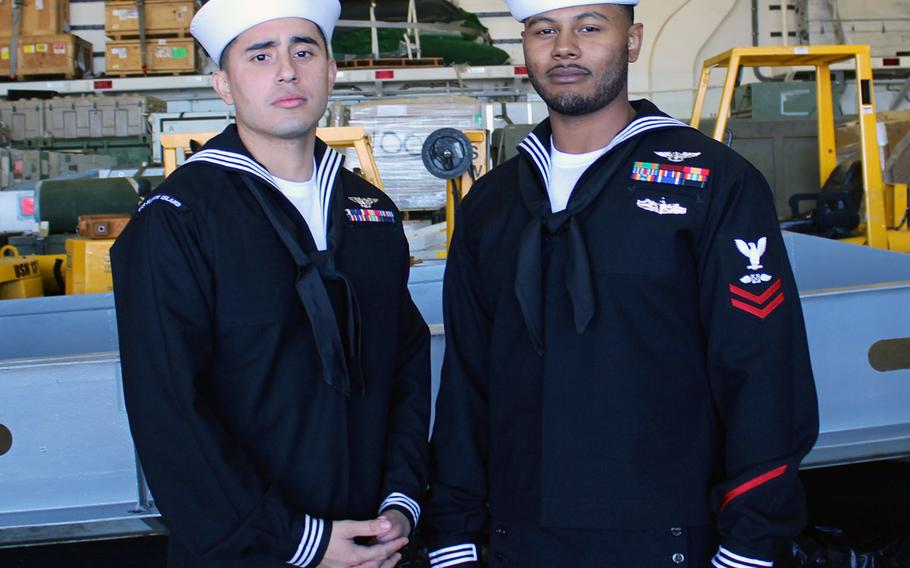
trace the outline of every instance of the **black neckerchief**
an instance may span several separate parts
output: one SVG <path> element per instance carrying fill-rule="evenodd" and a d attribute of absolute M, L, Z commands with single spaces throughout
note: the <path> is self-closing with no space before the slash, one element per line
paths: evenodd
<path fill-rule="evenodd" d="M 361 347 L 361 323 L 359 305 L 352 285 L 347 277 L 335 269 L 334 252 L 338 243 L 337 220 L 330 214 L 338 207 L 331 207 L 330 202 L 339 198 L 332 189 L 343 160 L 339 154 L 317 139 L 315 151 L 317 166 L 316 176 L 323 199 L 324 214 L 329 250 L 324 252 L 316 251 L 310 256 L 300 245 L 298 226 L 275 202 L 276 197 L 284 198 L 270 173 L 248 153 L 232 125 L 190 158 L 187 162 L 206 162 L 240 173 L 244 184 L 258 203 L 285 247 L 291 255 L 297 268 L 295 288 L 309 320 L 321 363 L 321 372 L 326 383 L 346 396 L 365 396 L 366 388 L 362 370 Z M 326 285 L 334 286 L 341 291 L 341 314 L 336 316 Z M 265 182 L 272 189 L 267 189 L 261 182 Z"/>
<path fill-rule="evenodd" d="M 634 120 L 613 139 L 606 152 L 588 168 L 577 182 L 565 210 L 552 214 L 548 191 L 550 164 L 550 149 L 552 132 L 549 119 L 545 120 L 520 144 L 519 185 L 523 201 L 533 218 L 525 227 L 520 237 L 516 271 L 515 291 L 526 326 L 537 353 L 542 356 L 545 352 L 543 324 L 542 243 L 543 233 L 556 234 L 563 231 L 567 232 L 569 253 L 566 274 L 566 285 L 572 304 L 576 331 L 580 334 L 586 330 L 596 312 L 596 300 L 586 243 L 577 215 L 591 204 L 611 182 L 634 150 L 643 133 L 652 130 L 688 126 L 662 113 L 649 100 L 631 102 L 637 113 Z"/>

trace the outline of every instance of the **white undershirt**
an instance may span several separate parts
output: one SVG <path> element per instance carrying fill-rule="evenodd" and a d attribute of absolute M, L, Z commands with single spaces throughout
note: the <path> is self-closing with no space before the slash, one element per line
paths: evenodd
<path fill-rule="evenodd" d="M 559 151 L 554 144 L 551 144 L 551 164 L 548 190 L 552 213 L 556 213 L 565 210 L 572 193 L 577 183 L 586 170 L 599 158 L 606 153 L 607 147 L 583 154 L 570 154 Z"/>
<path fill-rule="evenodd" d="M 323 209 L 315 175 L 310 180 L 303 182 L 296 182 L 274 178 L 279 189 L 285 196 L 300 212 L 309 228 L 318 250 L 323 251 L 327 249 L 327 240 Z"/>

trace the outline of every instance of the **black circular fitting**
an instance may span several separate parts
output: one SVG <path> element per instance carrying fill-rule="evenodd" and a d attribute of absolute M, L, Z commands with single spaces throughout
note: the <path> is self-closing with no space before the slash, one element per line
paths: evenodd
<path fill-rule="evenodd" d="M 0 423 L 0 456 L 4 455 L 9 452 L 12 447 L 13 440 L 11 431 L 4 425 Z"/>
<path fill-rule="evenodd" d="M 424 142 L 421 156 L 427 171 L 437 178 L 449 180 L 458 178 L 471 168 L 473 160 L 473 152 L 470 142 L 465 134 L 459 130 L 451 128 L 444 128 L 435 131 L 428 136 Z"/>

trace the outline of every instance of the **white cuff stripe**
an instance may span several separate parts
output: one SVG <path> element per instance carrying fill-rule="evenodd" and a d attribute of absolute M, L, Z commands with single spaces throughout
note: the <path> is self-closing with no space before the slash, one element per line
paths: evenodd
<path fill-rule="evenodd" d="M 317 531 L 311 546 L 309 555 L 304 560 L 302 566 L 309 566 L 314 560 L 322 540 L 324 531 L 324 522 L 320 520 L 317 524 Z"/>
<path fill-rule="evenodd" d="M 381 512 L 392 506 L 398 506 L 404 508 L 411 515 L 415 522 L 419 519 L 419 515 L 412 507 L 407 501 L 394 499 L 390 499 L 383 503 L 382 507 Z"/>
<path fill-rule="evenodd" d="M 387 497 L 380 507 L 380 512 L 392 505 L 397 505 L 403 507 L 411 513 L 415 524 L 420 520 L 421 509 L 418 503 L 403 493 L 398 492 L 394 492 Z"/>
<path fill-rule="evenodd" d="M 773 567 L 773 562 L 745 557 L 734 553 L 724 547 L 720 547 L 718 552 L 712 561 L 713 565 L 719 568 L 766 568 Z"/>
<path fill-rule="evenodd" d="M 322 520 L 313 518 L 309 516 L 305 516 L 304 525 L 304 530 L 296 553 L 288 563 L 303 568 L 307 566 L 314 558 L 321 542 L 324 531 L 324 523 Z"/>
<path fill-rule="evenodd" d="M 439 564 L 431 564 L 432 568 L 447 568 L 453 566 L 470 563 L 471 562 L 475 562 L 477 559 L 467 558 L 465 559 L 459 559 L 446 562 Z"/>
<path fill-rule="evenodd" d="M 463 553 L 454 553 L 437 557 L 431 561 L 431 566 L 436 567 L 440 563 L 449 562 L 454 560 L 467 561 L 476 561 L 476 558 L 469 552 L 465 552 Z"/>
<path fill-rule="evenodd" d="M 443 568 L 465 563 L 478 561 L 477 550 L 475 544 L 463 544 L 437 550 L 429 554 L 430 562 L 432 568 Z"/>

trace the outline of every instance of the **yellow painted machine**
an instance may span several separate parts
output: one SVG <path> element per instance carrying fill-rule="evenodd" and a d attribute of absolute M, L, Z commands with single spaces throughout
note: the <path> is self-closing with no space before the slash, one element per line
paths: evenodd
<path fill-rule="evenodd" d="M 103 239 L 75 238 L 66 240 L 65 290 L 67 295 L 79 294 L 108 293 L 113 291 L 113 280 L 110 256 L 110 251 L 116 239 Z"/>
<path fill-rule="evenodd" d="M 446 181 L 446 251 L 451 241 L 454 230 L 456 209 L 472 187 L 475 181 L 487 172 L 488 156 L 488 134 L 486 130 L 461 130 L 450 128 L 445 128 L 434 131 L 426 138 L 422 150 L 422 160 L 429 174 Z M 442 259 L 447 258 L 447 252 L 442 252 L 438 255 Z"/>
<path fill-rule="evenodd" d="M 880 165 L 880 151 L 877 143 L 874 92 L 869 45 L 828 45 L 822 46 L 758 47 L 735 48 L 704 61 L 699 87 L 692 114 L 692 126 L 698 128 L 701 120 L 712 71 L 717 68 L 726 68 L 727 72 L 713 137 L 718 140 L 723 139 L 732 105 L 733 97 L 742 69 L 748 67 L 812 67 L 816 69 L 818 133 L 819 137 L 818 156 L 821 188 L 838 166 L 832 91 L 831 69 L 834 64 L 852 63 L 855 69 L 856 81 L 857 116 L 860 128 L 862 156 L 862 185 L 864 193 L 865 222 L 853 235 L 841 240 L 888 250 L 910 252 L 910 210 L 908 206 L 908 187 L 904 184 L 886 184 L 883 180 Z"/>
<path fill-rule="evenodd" d="M 37 260 L 20 256 L 15 247 L 5 246 L 0 251 L 0 300 L 43 297 L 43 287 L 40 268 Z"/>

